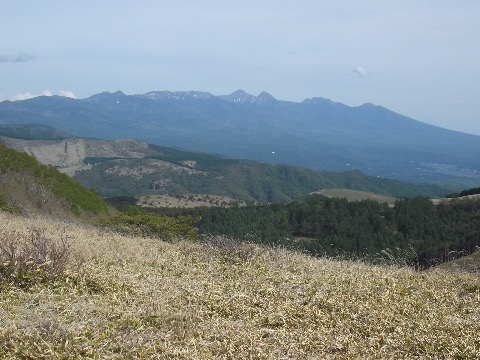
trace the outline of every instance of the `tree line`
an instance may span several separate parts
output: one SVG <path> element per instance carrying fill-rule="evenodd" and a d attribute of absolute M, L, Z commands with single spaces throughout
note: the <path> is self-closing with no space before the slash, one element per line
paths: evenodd
<path fill-rule="evenodd" d="M 310 195 L 288 203 L 230 208 L 167 209 L 157 210 L 170 215 L 191 214 L 202 220 L 197 224 L 200 234 L 221 234 L 240 239 L 248 239 L 259 243 L 282 246 L 303 251 L 316 256 L 345 256 L 373 260 L 383 253 L 389 256 L 401 255 L 406 263 L 423 268 L 474 252 L 480 247 L 480 201 L 470 200 L 456 201 L 435 205 L 427 198 L 416 197 L 397 200 L 393 207 L 370 200 L 349 202 L 345 199 L 330 198 L 320 195 Z"/>

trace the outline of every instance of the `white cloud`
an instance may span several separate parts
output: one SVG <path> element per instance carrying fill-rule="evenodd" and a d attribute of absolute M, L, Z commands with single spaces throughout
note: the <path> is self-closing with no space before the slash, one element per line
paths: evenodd
<path fill-rule="evenodd" d="M 369 76 L 369 74 L 368 70 L 361 66 L 357 66 L 351 71 L 354 73 L 360 78 L 364 78 L 368 76 Z"/>
<path fill-rule="evenodd" d="M 76 97 L 74 93 L 70 91 L 63 90 L 62 89 L 59 93 L 60 96 L 76 99 Z"/>
<path fill-rule="evenodd" d="M 33 94 L 29 92 L 25 93 L 17 94 L 10 97 L 11 102 L 12 101 L 25 100 L 33 98 L 40 96 L 51 96 L 55 95 L 50 91 L 48 90 L 44 90 L 39 94 Z M 76 98 L 75 94 L 70 91 L 62 90 L 59 92 L 59 96 L 67 97 L 72 98 Z"/>
<path fill-rule="evenodd" d="M 15 101 L 20 100 L 24 100 L 29 99 L 40 96 L 51 96 L 53 95 L 50 90 L 45 90 L 40 94 L 33 94 L 28 92 L 26 93 L 21 94 L 17 94 L 11 97 L 10 100 Z"/>

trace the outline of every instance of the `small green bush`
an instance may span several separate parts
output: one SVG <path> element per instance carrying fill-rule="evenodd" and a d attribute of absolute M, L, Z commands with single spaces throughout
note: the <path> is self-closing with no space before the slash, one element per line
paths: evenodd
<path fill-rule="evenodd" d="M 195 240 L 198 236 L 198 232 L 195 226 L 200 220 L 191 216 L 183 216 L 175 217 L 159 216 L 155 214 L 143 212 L 133 212 L 129 213 L 123 213 L 119 215 L 100 219 L 94 222 L 98 225 L 113 229 L 129 235 L 141 236 L 159 238 L 163 240 L 170 241 L 178 239 Z"/>
<path fill-rule="evenodd" d="M 4 195 L 0 194 L 0 211 L 5 211 L 14 214 L 19 214 L 21 213 L 21 209 L 18 207 L 9 203 L 5 197 Z"/>

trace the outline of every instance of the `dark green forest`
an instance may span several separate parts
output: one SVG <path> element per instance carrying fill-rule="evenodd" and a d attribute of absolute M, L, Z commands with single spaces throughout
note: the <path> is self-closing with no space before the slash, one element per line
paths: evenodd
<path fill-rule="evenodd" d="M 476 188 L 467 189 L 457 193 L 448 194 L 447 197 L 452 198 L 456 197 L 460 197 L 472 195 L 476 195 L 480 194 L 480 187 L 476 187 Z"/>
<path fill-rule="evenodd" d="M 55 140 L 68 138 L 72 136 L 51 127 L 43 125 L 35 124 L 0 124 L 0 136 L 2 136 L 20 139 L 33 140 Z"/>
<path fill-rule="evenodd" d="M 429 199 L 417 197 L 398 200 L 393 207 L 370 200 L 350 202 L 344 199 L 330 198 L 319 195 L 311 195 L 289 203 L 231 208 L 204 208 L 191 210 L 181 209 L 169 209 L 157 210 L 170 215 L 190 214 L 201 218 L 198 227 L 201 234 L 220 234 L 265 244 L 281 246 L 302 251 L 317 256 L 345 256 L 373 261 L 377 259 L 390 260 L 399 257 L 409 265 L 424 268 L 474 252 L 480 245 L 480 201 L 470 200 L 456 201 L 434 205 Z"/>

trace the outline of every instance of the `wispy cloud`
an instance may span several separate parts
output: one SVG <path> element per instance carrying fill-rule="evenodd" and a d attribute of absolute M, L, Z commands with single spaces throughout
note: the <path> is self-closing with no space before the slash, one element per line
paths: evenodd
<path fill-rule="evenodd" d="M 51 91 L 47 90 L 45 90 L 39 94 L 34 94 L 29 92 L 25 93 L 17 94 L 10 97 L 11 102 L 12 101 L 25 100 L 33 98 L 40 96 L 52 96 L 54 95 Z M 62 90 L 59 92 L 59 96 L 67 97 L 76 99 L 76 97 L 74 93 L 70 91 Z"/>
<path fill-rule="evenodd" d="M 60 96 L 76 99 L 76 95 L 72 92 L 71 91 L 61 90 L 59 93 Z"/>
<path fill-rule="evenodd" d="M 18 52 L 15 54 L 0 54 L 0 63 L 14 63 L 27 62 L 36 59 L 36 56 L 34 55 L 22 52 Z"/>
<path fill-rule="evenodd" d="M 10 100 L 14 101 L 21 100 L 25 100 L 40 96 L 51 96 L 53 95 L 50 90 L 45 90 L 40 94 L 34 94 L 27 92 L 28 93 L 17 94 L 11 97 Z"/>
<path fill-rule="evenodd" d="M 364 78 L 368 76 L 369 76 L 369 74 L 368 70 L 361 66 L 357 66 L 351 71 L 354 73 L 360 78 Z"/>

